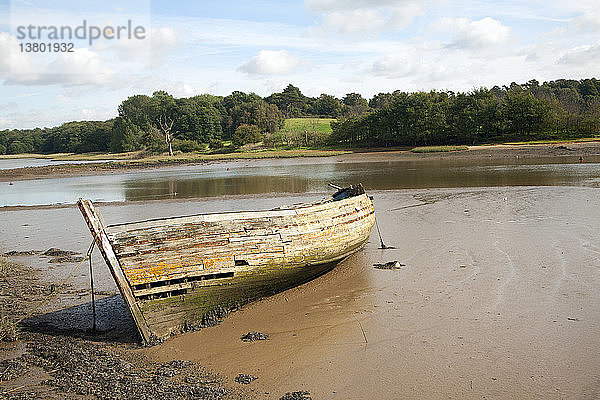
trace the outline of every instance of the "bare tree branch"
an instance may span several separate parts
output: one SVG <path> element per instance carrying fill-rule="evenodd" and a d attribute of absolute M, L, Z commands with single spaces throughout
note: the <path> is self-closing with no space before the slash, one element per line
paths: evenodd
<path fill-rule="evenodd" d="M 173 138 L 173 133 L 171 131 L 174 123 L 174 119 L 169 117 L 165 115 L 160 115 L 158 121 L 159 125 L 164 136 L 169 149 L 169 156 L 173 156 L 172 146 Z"/>

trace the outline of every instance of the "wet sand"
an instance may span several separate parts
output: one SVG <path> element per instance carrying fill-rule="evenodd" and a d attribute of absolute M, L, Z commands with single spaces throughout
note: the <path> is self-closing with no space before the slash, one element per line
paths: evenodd
<path fill-rule="evenodd" d="M 400 191 L 375 193 L 379 220 L 386 243 L 397 249 L 380 251 L 375 235 L 363 250 L 342 263 L 333 271 L 309 283 L 247 307 L 225 319 L 221 325 L 176 337 L 157 347 L 140 351 L 156 361 L 186 358 L 233 377 L 242 372 L 260 377 L 249 385 L 257 398 L 278 398 L 288 391 L 307 390 L 318 399 L 415 398 L 597 398 L 600 393 L 600 312 L 600 230 L 600 198 L 596 189 L 574 188 L 507 188 L 503 189 Z M 270 340 L 246 343 L 239 338 L 250 330 L 268 333 Z M 407 265 L 400 270 L 376 270 L 371 265 L 396 259 Z"/>
<path fill-rule="evenodd" d="M 366 247 L 314 281 L 250 305 L 226 317 L 220 325 L 175 337 L 156 347 L 141 349 L 135 346 L 129 318 L 118 297 L 109 273 L 96 253 L 94 265 L 97 289 L 105 294 L 99 310 L 99 325 L 111 335 L 107 342 L 129 342 L 125 352 L 159 364 L 175 360 L 190 360 L 224 376 L 224 384 L 247 391 L 251 397 L 278 399 L 287 392 L 309 390 L 314 399 L 417 398 L 598 398 L 600 394 L 600 241 L 600 189 L 581 187 L 509 187 L 493 188 L 397 190 L 372 192 L 384 241 L 396 249 L 378 250 L 379 240 L 375 231 Z M 84 252 L 91 239 L 76 208 L 11 209 L 0 212 L 0 251 L 58 248 Z M 271 207 L 317 197 L 302 196 L 231 198 L 215 200 L 174 201 L 102 206 L 101 210 L 107 222 L 200 212 Z M 89 328 L 89 299 L 82 294 L 90 286 L 86 269 L 78 271 L 65 294 L 41 309 L 40 326 L 59 339 L 69 334 L 57 327 L 82 334 Z M 55 283 L 67 275 L 74 264 L 50 264 L 40 255 L 14 258 L 36 269 L 43 284 Z M 267 341 L 242 342 L 239 337 L 251 331 L 265 332 L 270 337 Z M 395 260 L 407 265 L 398 270 L 375 270 L 372 265 Z M 247 386 L 234 382 L 239 373 L 259 377 Z"/>

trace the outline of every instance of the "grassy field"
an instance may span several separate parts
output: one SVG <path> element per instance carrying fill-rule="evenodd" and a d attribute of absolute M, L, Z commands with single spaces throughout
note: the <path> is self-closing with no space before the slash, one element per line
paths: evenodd
<path fill-rule="evenodd" d="M 324 134 L 332 134 L 331 124 L 330 123 L 336 119 L 324 118 L 290 118 L 285 120 L 285 124 L 282 130 L 305 132 L 303 131 L 314 132 Z"/>
<path fill-rule="evenodd" d="M 266 138 L 265 143 L 268 147 L 289 149 L 304 148 L 321 148 L 328 144 L 328 139 L 332 132 L 331 123 L 335 119 L 325 118 L 290 118 L 285 121 L 284 127 Z"/>
<path fill-rule="evenodd" d="M 411 152 L 416 153 L 427 153 L 442 152 L 446 152 L 461 151 L 468 150 L 468 146 L 425 146 L 423 147 L 416 147 L 411 150 Z"/>

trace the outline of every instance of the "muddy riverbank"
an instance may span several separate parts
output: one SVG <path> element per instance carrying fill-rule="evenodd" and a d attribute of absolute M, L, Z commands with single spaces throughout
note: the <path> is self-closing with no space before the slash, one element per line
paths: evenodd
<path fill-rule="evenodd" d="M 441 153 L 413 153 L 408 150 L 399 150 L 387 151 L 380 149 L 371 151 L 365 150 L 357 150 L 353 153 L 323 157 L 318 157 L 318 150 L 315 157 L 305 157 L 311 162 L 367 162 L 398 161 L 443 160 L 476 159 L 500 159 L 544 157 L 567 160 L 572 159 L 574 163 L 581 157 L 600 156 L 600 141 L 578 142 L 554 144 L 512 145 L 477 146 L 470 146 L 468 151 Z M 194 161 L 182 159 L 142 162 L 128 162 L 124 161 L 112 162 L 100 162 L 80 164 L 68 164 L 0 170 L 0 182 L 45 178 L 99 175 L 120 173 L 126 171 L 152 170 L 167 167 L 231 162 L 236 163 L 235 157 L 223 159 L 205 160 L 201 159 Z M 241 155 L 237 162 L 250 165 L 263 163 L 265 159 L 246 159 Z"/>
<path fill-rule="evenodd" d="M 98 254 L 93 255 L 94 275 L 99 293 L 98 324 L 105 337 L 90 337 L 89 277 L 86 268 L 76 272 L 68 285 L 31 320 L 39 328 L 26 330 L 24 338 L 30 349 L 68 347 L 65 340 L 95 354 L 117 351 L 119 360 L 145 360 L 142 368 L 145 380 L 155 381 L 156 371 L 168 362 L 191 361 L 202 373 L 217 374 L 223 379 L 216 386 L 254 398 L 279 399 L 287 393 L 307 391 L 314 399 L 415 398 L 595 398 L 600 392 L 600 356 L 596 350 L 600 345 L 600 246 L 600 189 L 592 187 L 527 187 L 467 188 L 374 191 L 376 211 L 385 242 L 396 249 L 378 250 L 379 239 L 373 235 L 366 247 L 314 281 L 247 306 L 223 319 L 220 325 L 175 337 L 156 347 L 145 349 L 135 344 L 131 321 Z M 91 239 L 75 207 L 7 210 L 0 212 L 0 252 L 48 249 L 52 247 L 84 253 Z M 100 209 L 107 222 L 203 212 L 264 208 L 314 199 L 317 195 L 254 197 L 103 205 Z M 49 263 L 47 258 L 39 254 L 10 257 L 36 271 L 37 282 L 23 282 L 27 286 L 40 285 L 42 292 L 68 275 L 75 263 Z M 56 374 L 51 367 L 38 359 L 32 366 L 61 382 L 77 372 L 74 368 Z M 249 332 L 264 332 L 269 339 L 247 342 L 240 339 Z M 405 265 L 393 270 L 375 269 L 374 265 L 396 260 Z M 72 392 L 75 386 L 42 386 L 41 388 Z M 136 379 L 119 365 L 115 372 Z M 257 377 L 244 385 L 239 375 Z M 93 397 L 109 398 L 95 392 Z"/>
<path fill-rule="evenodd" d="M 68 284 L 63 286 L 45 283 L 37 272 L 28 267 L 17 264 L 2 263 L 5 267 L 0 274 L 0 315 L 12 322 L 18 321 L 18 339 L 0 343 L 0 399 L 165 399 L 243 399 L 249 396 L 239 389 L 226 387 L 223 383 L 223 378 L 188 360 L 175 360 L 163 363 L 156 363 L 134 352 L 138 347 L 135 328 L 128 318 L 128 313 L 120 297 L 97 292 L 100 324 L 93 331 L 90 302 L 63 309 L 56 306 L 53 296 L 76 296 L 89 298 L 89 291 Z M 38 311 L 46 302 L 55 304 Z"/>

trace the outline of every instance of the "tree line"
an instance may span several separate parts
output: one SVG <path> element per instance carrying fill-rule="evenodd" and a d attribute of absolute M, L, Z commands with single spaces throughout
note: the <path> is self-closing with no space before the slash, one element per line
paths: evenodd
<path fill-rule="evenodd" d="M 337 119 L 332 122 L 333 133 L 319 144 L 366 147 L 409 145 L 468 144 L 508 141 L 590 136 L 600 135 L 600 81 L 593 78 L 580 80 L 559 80 L 541 83 L 534 80 L 521 84 L 512 83 L 508 86 L 476 89 L 466 92 L 441 91 L 380 93 L 367 100 L 357 93 L 350 93 L 340 99 L 326 93 L 314 98 L 303 95 L 300 89 L 290 84 L 285 89 L 264 98 L 256 94 L 236 91 L 227 96 L 200 95 L 187 98 L 176 98 L 161 90 L 150 95 L 133 95 L 119 104 L 117 117 L 106 121 L 73 121 L 51 128 L 0 130 L 0 154 L 75 152 L 122 152 L 138 150 L 161 152 L 171 150 L 190 151 L 222 148 L 224 141 L 230 141 L 234 147 L 262 141 L 270 143 L 269 138 L 282 128 L 286 117 L 323 117 Z"/>
<path fill-rule="evenodd" d="M 410 93 L 398 91 L 378 94 L 369 101 L 369 110 L 361 115 L 332 122 L 333 132 L 329 142 L 351 146 L 378 147 L 406 145 L 411 146 L 457 144 L 495 143 L 501 142 L 584 137 L 600 135 L 600 81 L 593 79 L 579 80 L 559 80 L 540 84 L 535 79 L 523 84 L 513 83 L 509 86 L 477 89 L 467 92 L 438 91 Z"/>

